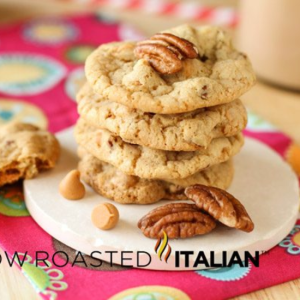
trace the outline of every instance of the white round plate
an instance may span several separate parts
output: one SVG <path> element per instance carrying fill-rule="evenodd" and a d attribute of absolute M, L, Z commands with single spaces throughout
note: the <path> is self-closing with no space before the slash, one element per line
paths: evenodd
<path fill-rule="evenodd" d="M 147 251 L 151 256 L 151 263 L 147 268 L 151 269 L 174 270 L 186 269 L 181 261 L 180 267 L 176 269 L 174 253 L 183 250 L 194 251 L 194 255 L 190 255 L 190 264 L 189 269 L 193 269 L 193 264 L 199 251 L 203 251 L 209 260 L 211 251 L 214 251 L 217 262 L 225 250 L 229 257 L 235 250 L 244 258 L 244 252 L 267 251 L 277 244 L 290 232 L 298 216 L 299 198 L 298 180 L 288 165 L 272 150 L 263 144 L 255 140 L 247 138 L 243 150 L 234 158 L 235 166 L 235 176 L 229 192 L 236 196 L 245 206 L 255 225 L 254 232 L 247 233 L 220 225 L 208 235 L 181 240 L 169 240 L 169 244 L 172 250 L 171 255 L 167 263 L 163 260 L 165 253 L 160 260 L 154 249 L 156 241 L 145 237 L 137 226 L 138 220 L 154 208 L 167 203 L 163 201 L 149 205 L 122 205 L 114 202 L 120 213 L 120 221 L 114 229 L 107 231 L 100 230 L 93 226 L 91 219 L 91 212 L 96 205 L 109 200 L 96 194 L 91 188 L 87 187 L 86 197 L 79 201 L 68 201 L 61 196 L 58 191 L 58 185 L 67 172 L 76 168 L 78 161 L 76 153 L 77 147 L 73 135 L 72 128 L 57 134 L 62 148 L 62 153 L 58 164 L 53 170 L 40 174 L 37 178 L 24 181 L 26 205 L 35 221 L 47 232 L 55 238 L 73 248 L 87 254 L 97 251 L 102 252 L 101 259 L 110 261 L 110 254 L 104 251 L 133 251 L 122 255 L 133 260 L 123 262 L 137 267 L 137 251 Z M 121 264 L 121 252 L 112 255 L 114 263 Z M 140 264 L 148 262 L 149 258 L 146 254 L 140 254 Z M 205 268 L 202 264 L 201 268 Z"/>

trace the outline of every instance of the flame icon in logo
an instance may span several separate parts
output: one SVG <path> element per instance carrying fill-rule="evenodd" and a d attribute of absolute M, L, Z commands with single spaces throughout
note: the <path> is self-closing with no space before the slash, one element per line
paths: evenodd
<path fill-rule="evenodd" d="M 170 256 L 172 250 L 169 244 L 168 243 L 168 237 L 165 231 L 163 231 L 163 235 L 164 235 L 163 239 L 159 238 L 158 239 L 154 249 L 156 253 L 157 253 L 160 260 L 162 260 L 162 256 L 167 246 L 168 246 L 168 249 L 166 254 L 165 255 L 164 259 L 167 264 L 167 262 Z"/>

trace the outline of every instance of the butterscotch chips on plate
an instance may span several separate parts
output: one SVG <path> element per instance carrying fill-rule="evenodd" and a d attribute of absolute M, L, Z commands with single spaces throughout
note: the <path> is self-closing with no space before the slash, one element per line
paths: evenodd
<path fill-rule="evenodd" d="M 144 235 L 150 238 L 156 238 L 163 237 L 163 232 L 165 232 L 170 239 L 181 238 L 187 238 L 208 233 L 215 228 L 216 224 L 213 218 L 201 212 L 196 205 L 185 203 L 171 203 L 157 208 L 153 210 L 145 216 L 138 222 L 138 226 L 142 231 Z"/>
<path fill-rule="evenodd" d="M 196 185 L 186 188 L 185 193 L 188 198 L 194 201 L 197 207 L 203 211 L 204 211 L 220 222 L 229 227 L 232 227 L 246 232 L 250 232 L 254 229 L 254 225 L 244 206 L 233 196 L 227 192 L 218 188 L 201 185 Z"/>
<path fill-rule="evenodd" d="M 199 55 L 195 58 L 189 58 L 180 60 L 175 52 L 183 52 L 178 46 L 170 45 L 170 40 L 166 43 L 170 46 L 162 45 L 167 42 L 159 37 L 159 41 L 137 46 L 136 42 L 121 42 L 102 45 L 88 57 L 85 68 L 87 80 L 95 92 L 104 96 L 110 101 L 116 102 L 147 112 L 166 114 L 182 113 L 195 110 L 200 108 L 213 106 L 230 102 L 238 98 L 255 84 L 255 76 L 250 63 L 246 56 L 235 49 L 232 44 L 231 37 L 219 28 L 210 26 L 195 28 L 187 25 L 183 25 L 165 32 L 173 35 L 180 39 L 184 39 L 195 46 Z M 181 69 L 173 74 L 162 74 L 153 68 L 153 65 L 165 68 L 165 64 L 170 64 L 176 60 L 175 66 Z M 140 53 L 141 47 L 147 48 L 147 55 L 137 59 L 134 52 Z M 160 55 L 166 52 L 170 55 Z M 157 60 L 162 62 L 157 65 Z"/>
<path fill-rule="evenodd" d="M 60 151 L 60 147 L 58 142 L 54 136 L 46 130 L 42 130 L 33 125 L 21 123 L 9 123 L 9 124 L 2 126 L 0 130 L 0 186 L 17 181 L 20 179 L 29 179 L 35 177 L 40 171 L 53 168 L 59 157 Z"/>

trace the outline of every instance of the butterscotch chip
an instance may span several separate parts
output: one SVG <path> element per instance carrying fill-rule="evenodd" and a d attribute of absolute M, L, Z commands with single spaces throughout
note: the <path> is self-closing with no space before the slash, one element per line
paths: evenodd
<path fill-rule="evenodd" d="M 201 185 L 195 185 L 189 187 L 185 189 L 185 193 L 188 198 L 194 201 L 197 207 L 202 210 L 206 212 L 214 218 L 222 223 L 227 226 L 239 229 L 246 232 L 250 232 L 254 229 L 254 225 L 244 206 L 233 196 L 227 192 L 223 190 L 218 188 Z"/>
<path fill-rule="evenodd" d="M 151 211 L 138 222 L 138 226 L 146 237 L 155 238 L 163 237 L 163 232 L 165 232 L 170 239 L 183 238 L 187 238 L 208 233 L 215 228 L 216 222 L 208 215 L 201 212 L 196 205 L 185 203 L 171 203 L 157 208 Z"/>
<path fill-rule="evenodd" d="M 101 203 L 93 209 L 91 217 L 93 224 L 98 228 L 104 230 L 113 229 L 111 228 L 115 227 L 118 222 L 119 218 L 119 213 L 117 209 L 113 204 L 107 203 Z"/>
<path fill-rule="evenodd" d="M 59 187 L 59 191 L 61 195 L 65 198 L 69 200 L 78 200 L 83 198 L 85 194 L 85 188 L 83 184 L 81 183 L 80 178 L 80 172 L 77 170 L 71 170 L 60 183 Z"/>

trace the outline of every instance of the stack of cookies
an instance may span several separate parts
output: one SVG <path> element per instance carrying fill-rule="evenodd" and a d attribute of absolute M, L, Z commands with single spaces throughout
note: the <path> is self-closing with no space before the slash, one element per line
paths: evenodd
<path fill-rule="evenodd" d="M 238 153 L 243 145 L 243 137 L 241 133 L 247 122 L 247 116 L 244 106 L 238 98 L 255 84 L 255 77 L 251 65 L 246 56 L 233 48 L 230 37 L 217 27 L 195 28 L 185 25 L 155 35 L 151 39 L 139 43 L 131 42 L 121 42 L 102 45 L 89 56 L 86 62 L 86 72 L 87 82 L 77 95 L 78 107 L 80 118 L 76 126 L 75 134 L 79 147 L 78 153 L 81 159 L 79 169 L 83 180 L 98 193 L 108 198 L 124 204 L 131 203 L 146 204 L 156 202 L 162 199 L 185 199 L 184 188 L 191 185 L 200 184 L 227 189 L 232 181 L 234 172 L 232 157 Z"/>

